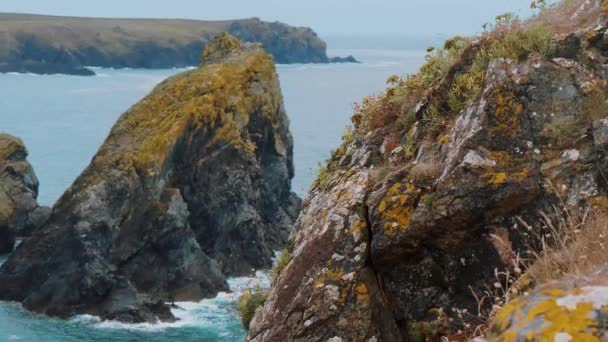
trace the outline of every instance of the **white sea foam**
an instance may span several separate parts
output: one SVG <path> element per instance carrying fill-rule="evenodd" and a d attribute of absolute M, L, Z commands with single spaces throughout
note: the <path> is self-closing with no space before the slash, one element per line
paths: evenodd
<path fill-rule="evenodd" d="M 219 293 L 215 298 L 203 300 L 199 302 L 178 302 L 174 303 L 176 307 L 171 310 L 177 321 L 173 322 L 142 323 L 130 324 L 117 321 L 103 321 L 97 317 L 89 315 L 79 315 L 71 320 L 77 323 L 90 324 L 99 329 L 128 330 L 132 331 L 155 332 L 164 331 L 168 329 L 175 329 L 191 327 L 198 328 L 209 328 L 218 331 L 222 331 L 229 335 L 228 327 L 240 324 L 240 319 L 234 307 L 235 302 L 245 289 L 258 285 L 267 289 L 270 285 L 270 279 L 268 271 L 257 271 L 254 277 L 238 277 L 227 279 L 231 292 L 228 293 L 224 292 Z M 275 263 L 277 259 L 278 253 L 275 253 Z"/>

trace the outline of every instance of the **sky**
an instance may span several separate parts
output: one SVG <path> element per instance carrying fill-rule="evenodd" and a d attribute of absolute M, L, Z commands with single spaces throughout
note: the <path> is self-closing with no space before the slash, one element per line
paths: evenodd
<path fill-rule="evenodd" d="M 313 27 L 321 36 L 333 35 L 352 36 L 362 35 L 375 36 L 398 36 L 411 37 L 423 35 L 469 35 L 479 32 L 483 23 L 491 21 L 498 14 L 510 12 L 528 15 L 530 0 L 298 0 L 173 0 L 169 1 L 147 0 L 106 0 L 100 1 L 66 0 L 0 0 L 0 11 L 74 16 L 180 18 L 212 20 L 257 17 L 267 20 L 287 22 L 292 25 Z"/>

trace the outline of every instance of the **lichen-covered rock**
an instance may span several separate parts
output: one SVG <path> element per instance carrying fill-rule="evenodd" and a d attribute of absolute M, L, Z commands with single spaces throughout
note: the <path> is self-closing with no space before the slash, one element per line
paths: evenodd
<path fill-rule="evenodd" d="M 531 294 L 513 300 L 498 312 L 491 326 L 488 341 L 518 342 L 535 341 L 603 341 L 608 335 L 608 317 L 606 309 L 608 308 L 608 270 L 604 267 L 589 275 L 571 276 L 565 279 L 544 285 L 534 290 Z"/>
<path fill-rule="evenodd" d="M 223 35 L 208 47 L 207 56 L 213 51 L 214 65 L 203 61 L 201 67 L 173 77 L 161 83 L 145 98 L 120 117 L 91 163 L 55 205 L 51 219 L 20 247 L 0 269 L 0 300 L 21 301 L 27 309 L 63 317 L 81 313 L 97 314 L 103 318 L 133 322 L 167 320 L 173 317 L 164 302 L 194 300 L 212 296 L 227 288 L 225 276 L 250 274 L 257 268 L 271 267 L 273 251 L 283 246 L 299 210 L 300 200 L 289 190 L 293 174 L 292 139 L 272 58 L 256 45 L 239 43 L 227 52 L 225 41 L 235 42 L 234 38 Z"/>
<path fill-rule="evenodd" d="M 38 192 L 38 180 L 32 167 L 26 159 L 28 153 L 26 148 L 20 139 L 5 133 L 0 133 L 0 254 L 8 253 L 13 250 L 16 237 L 29 235 L 34 230 L 45 222 L 50 214 L 50 208 L 39 206 L 36 200 Z"/>
<path fill-rule="evenodd" d="M 334 174 L 329 182 L 335 185 L 331 189 L 314 191 L 311 197 L 306 201 L 290 243 L 292 260 L 282 272 L 267 299 L 267 303 L 250 324 L 250 341 L 289 341 L 298 336 L 300 341 L 321 341 L 330 340 L 345 341 L 372 340 L 381 336 L 388 340 L 399 335 L 397 328 L 389 310 L 384 304 L 383 294 L 369 260 L 371 236 L 366 218 L 365 198 L 370 181 L 369 171 L 354 166 L 350 170 Z"/>
<path fill-rule="evenodd" d="M 392 147 L 388 131 L 395 128 L 385 126 L 354 134 L 337 150 L 309 194 L 290 240 L 293 258 L 272 287 L 267 301 L 252 320 L 248 339 L 252 341 L 360 341 L 439 340 L 441 334 L 455 333 L 466 324 L 479 323 L 474 316 L 479 307 L 474 294 L 481 294 L 497 281 L 497 270 L 510 273 L 542 234 L 541 213 L 553 213 L 561 198 L 567 205 L 578 206 L 606 199 L 607 183 L 602 175 L 607 174 L 603 120 L 608 114 L 604 109 L 608 69 L 598 60 L 595 48 L 585 51 L 589 58 L 573 57 L 576 43 L 574 39 L 562 45 L 545 58 L 534 53 L 520 60 L 500 58 L 489 61 L 483 83 L 461 112 L 447 112 L 448 93 L 458 75 L 468 68 L 485 41 L 471 43 L 453 65 L 426 93 L 412 115 L 417 120 L 404 134 L 401 147 Z M 419 328 L 429 324 L 447 331 L 432 331 L 421 337 Z M 436 126 L 429 127 L 428 110 L 434 106 L 437 112 Z M 461 319 L 452 316 L 453 309 L 466 310 L 474 315 Z M 361 131 L 363 117 L 354 117 L 355 132 Z M 438 132 L 428 132 L 435 127 L 441 128 Z"/>

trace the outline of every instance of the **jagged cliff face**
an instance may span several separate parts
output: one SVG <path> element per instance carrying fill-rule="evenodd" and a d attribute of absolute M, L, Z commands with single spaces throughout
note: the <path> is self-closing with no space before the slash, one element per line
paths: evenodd
<path fill-rule="evenodd" d="M 25 308 L 52 315 L 67 316 L 79 313 L 95 314 L 104 318 L 135 322 L 173 319 L 164 301 L 197 300 L 227 289 L 225 276 L 248 274 L 259 268 L 270 266 L 273 252 L 284 244 L 300 206 L 299 199 L 289 191 L 293 174 L 292 139 L 272 58 L 256 45 L 242 43 L 230 36 L 224 35 L 217 38 L 205 51 L 200 67 L 166 80 L 120 118 L 91 163 L 55 205 L 50 221 L 23 244 L 0 269 L 0 299 L 24 302 Z"/>
<path fill-rule="evenodd" d="M 8 253 L 13 250 L 16 237 L 28 235 L 45 222 L 50 214 L 49 208 L 39 206 L 36 200 L 38 192 L 38 180 L 32 167 L 26 159 L 28 153 L 26 148 L 20 139 L 5 133 L 0 133 L 0 254 Z"/>
<path fill-rule="evenodd" d="M 227 32 L 244 41 L 261 43 L 266 51 L 272 55 L 278 63 L 327 63 L 326 44 L 309 28 L 292 27 L 282 23 L 270 23 L 255 19 L 227 21 L 163 20 L 155 19 L 105 19 L 43 16 L 20 14 L 0 14 L 0 30 L 3 34 L 3 40 L 0 44 L 0 72 L 27 72 L 45 74 L 63 73 L 81 75 L 94 75 L 88 66 L 117 68 L 166 68 L 194 66 L 198 64 L 200 52 L 219 32 Z"/>
<path fill-rule="evenodd" d="M 526 52 L 515 58 L 495 58 L 488 61 L 479 87 L 456 86 L 460 76 L 473 75 L 487 51 L 497 51 L 491 39 L 514 38 L 505 33 L 497 33 L 459 48 L 449 68 L 417 95 L 411 92 L 413 81 L 420 81 L 434 66 L 433 58 L 418 76 L 404 81 L 410 89 L 406 97 L 417 98 L 411 107 L 403 106 L 413 123 L 398 123 L 388 113 L 393 103 L 374 107 L 382 122 L 373 124 L 359 113 L 354 117 L 354 133 L 347 133 L 344 144 L 336 151 L 309 194 L 289 242 L 291 259 L 271 288 L 266 302 L 252 320 L 248 341 L 388 341 L 438 339 L 477 322 L 478 296 L 498 281 L 496 270 L 509 273 L 546 232 L 542 230 L 541 213 L 555 213 L 554 206 L 605 206 L 607 181 L 606 134 L 606 85 L 608 78 L 605 37 L 608 19 L 601 14 L 574 32 L 555 36 L 545 51 L 543 43 L 538 45 L 542 53 Z M 456 111 L 463 90 L 475 89 L 466 100 L 462 110 Z M 461 39 L 445 44 L 451 54 Z M 461 319 L 451 309 L 474 313 Z M 599 12 L 599 1 L 584 4 Z M 387 96 L 399 90 L 392 88 Z M 395 126 L 408 127 L 400 131 Z"/>

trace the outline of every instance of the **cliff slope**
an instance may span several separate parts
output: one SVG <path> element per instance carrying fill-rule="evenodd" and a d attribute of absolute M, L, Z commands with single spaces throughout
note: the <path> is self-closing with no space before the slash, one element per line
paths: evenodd
<path fill-rule="evenodd" d="M 18 138 L 5 133 L 0 133 L 0 254 L 8 253 L 13 250 L 16 237 L 28 235 L 44 223 L 50 214 L 49 208 L 39 206 L 36 200 L 38 192 L 38 180 L 32 167 L 26 160 L 27 150 L 22 141 Z"/>
<path fill-rule="evenodd" d="M 165 302 L 199 300 L 227 289 L 225 276 L 249 274 L 255 269 L 271 266 L 273 251 L 284 245 L 301 202 L 289 189 L 293 175 L 292 140 L 272 57 L 255 44 L 241 43 L 234 37 L 222 34 L 206 48 L 200 67 L 168 79 L 160 84 L 145 98 L 120 117 L 91 163 L 57 202 L 49 222 L 24 241 L 0 269 L 0 299 L 22 302 L 29 310 L 63 317 L 83 313 L 130 322 L 171 320 L 172 316 Z"/>
<path fill-rule="evenodd" d="M 561 220 L 555 208 L 605 208 L 607 189 L 606 127 L 608 78 L 606 33 L 608 22 L 600 1 L 569 2 L 558 8 L 546 8 L 547 14 L 524 23 L 508 15 L 500 16 L 493 30 L 475 39 L 456 37 L 446 42 L 442 50 L 429 50 L 428 62 L 417 75 L 390 78 L 387 92 L 366 99 L 353 116 L 354 127 L 345 133 L 344 142 L 320 170 L 319 177 L 307 197 L 288 244 L 290 260 L 273 283 L 264 306 L 260 307 L 251 323 L 248 341 L 439 341 L 442 336 L 455 340 L 465 340 L 464 332 L 472 333 L 504 295 L 495 293 L 510 287 L 515 276 L 522 273 L 520 261 L 534 256 L 530 253 L 551 235 L 542 220 Z"/>
<path fill-rule="evenodd" d="M 205 45 L 221 32 L 228 32 L 244 41 L 261 43 L 264 49 L 274 56 L 277 63 L 327 63 L 326 44 L 310 28 L 292 27 L 278 22 L 270 23 L 255 19 L 224 21 L 167 20 L 155 19 L 114 19 L 61 17 L 5 13 L 0 15 L 0 72 L 63 73 L 81 75 L 94 74 L 86 66 L 121 68 L 164 68 L 196 66 Z"/>

